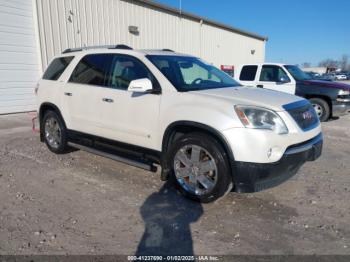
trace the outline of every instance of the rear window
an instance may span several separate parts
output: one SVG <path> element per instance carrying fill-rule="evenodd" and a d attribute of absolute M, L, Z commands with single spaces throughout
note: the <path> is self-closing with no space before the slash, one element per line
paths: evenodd
<path fill-rule="evenodd" d="M 112 63 L 113 57 L 112 55 L 104 54 L 95 54 L 91 55 L 87 55 L 81 59 L 82 60 L 78 63 L 71 76 L 69 82 L 92 85 L 103 86 L 108 86 L 108 81 L 106 81 L 106 75 L 108 75 Z"/>
<path fill-rule="evenodd" d="M 243 81 L 254 81 L 255 79 L 256 74 L 258 67 L 259 66 L 255 66 L 251 65 L 253 66 L 245 66 L 243 67 L 241 72 L 240 77 L 239 79 Z"/>
<path fill-rule="evenodd" d="M 48 80 L 57 80 L 62 74 L 67 67 L 73 59 L 75 57 L 71 56 L 66 56 L 68 57 L 62 57 L 54 59 L 48 67 L 43 76 L 43 79 Z"/>

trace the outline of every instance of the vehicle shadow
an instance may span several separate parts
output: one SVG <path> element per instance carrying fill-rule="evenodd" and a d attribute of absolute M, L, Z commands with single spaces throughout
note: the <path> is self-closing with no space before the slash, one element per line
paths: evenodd
<path fill-rule="evenodd" d="M 198 220 L 204 212 L 201 204 L 186 199 L 178 193 L 170 184 L 170 182 L 166 182 L 158 192 L 154 193 L 147 198 L 140 209 L 141 214 L 145 224 L 145 230 L 138 247 L 136 254 L 137 256 L 144 255 L 194 255 L 193 248 L 193 241 L 190 226 L 190 224 Z"/>
<path fill-rule="evenodd" d="M 339 117 L 330 117 L 328 121 L 329 122 L 333 121 L 338 120 L 341 118 Z"/>

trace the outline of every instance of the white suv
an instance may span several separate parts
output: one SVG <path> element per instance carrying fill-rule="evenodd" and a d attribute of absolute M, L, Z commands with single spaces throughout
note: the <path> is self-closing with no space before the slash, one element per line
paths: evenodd
<path fill-rule="evenodd" d="M 320 124 L 313 108 L 307 100 L 293 95 L 273 91 L 240 86 L 236 81 L 218 69 L 195 57 L 176 53 L 170 50 L 134 50 L 123 45 L 113 47 L 74 49 L 66 50 L 52 61 L 36 89 L 41 132 L 41 138 L 53 153 L 63 153 L 71 146 L 152 171 L 156 170 L 155 165 L 160 165 L 162 169 L 161 176 L 162 180 L 172 179 L 182 193 L 192 199 L 203 202 L 211 202 L 233 189 L 237 192 L 255 192 L 280 184 L 296 173 L 304 162 L 314 160 L 320 156 L 323 142 Z"/>

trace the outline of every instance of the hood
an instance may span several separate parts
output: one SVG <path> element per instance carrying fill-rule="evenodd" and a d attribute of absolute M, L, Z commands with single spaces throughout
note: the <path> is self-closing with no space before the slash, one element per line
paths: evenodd
<path fill-rule="evenodd" d="M 314 86 L 330 88 L 336 89 L 340 89 L 350 91 L 350 85 L 342 83 L 330 81 L 314 80 L 303 80 L 305 81 L 301 81 L 301 83 L 307 86 Z"/>
<path fill-rule="evenodd" d="M 191 91 L 192 94 L 207 96 L 218 98 L 222 100 L 226 100 L 234 105 L 248 105 L 264 107 L 276 111 L 284 111 L 283 106 L 284 105 L 290 104 L 304 99 L 300 97 L 293 95 L 285 93 L 272 90 L 263 89 L 252 87 L 231 87 L 229 88 L 224 88 L 212 89 L 197 91 Z"/>

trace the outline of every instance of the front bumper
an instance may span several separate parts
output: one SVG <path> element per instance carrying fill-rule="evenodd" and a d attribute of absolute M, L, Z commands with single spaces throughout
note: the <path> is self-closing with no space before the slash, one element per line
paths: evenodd
<path fill-rule="evenodd" d="M 279 185 L 297 173 L 300 167 L 307 161 L 314 161 L 321 155 L 323 143 L 323 137 L 321 132 L 320 134 L 312 139 L 305 142 L 288 147 L 283 156 L 278 162 L 261 164 L 262 163 L 236 162 L 234 175 L 235 191 L 241 193 L 247 193 L 256 192 Z"/>

